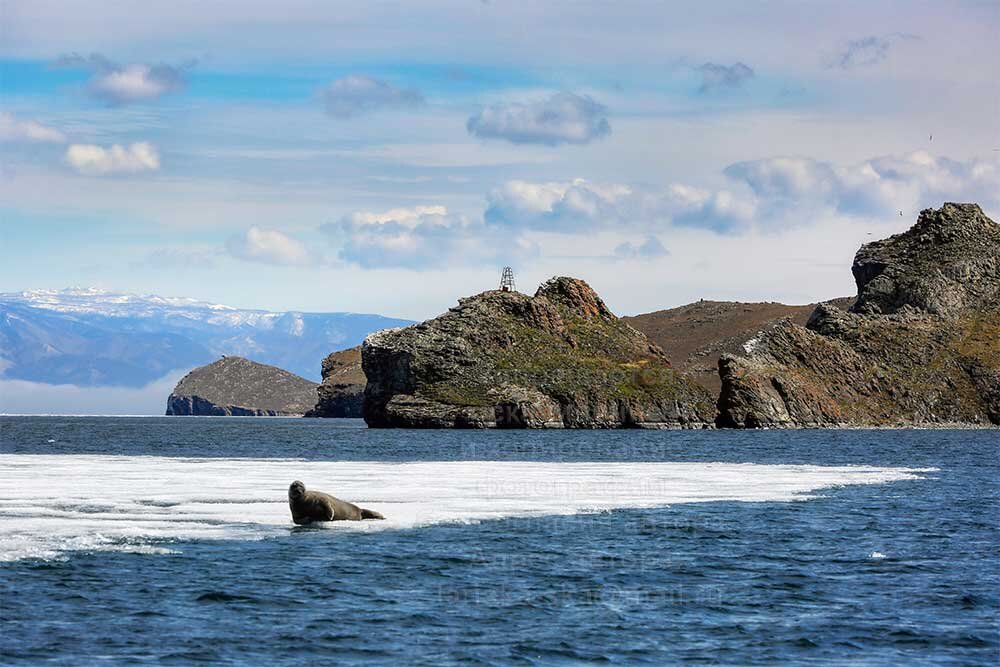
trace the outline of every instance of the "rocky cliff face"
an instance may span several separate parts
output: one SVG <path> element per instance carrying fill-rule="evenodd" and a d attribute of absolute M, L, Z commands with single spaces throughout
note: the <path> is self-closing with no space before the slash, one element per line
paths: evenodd
<path fill-rule="evenodd" d="M 715 411 L 711 394 L 673 369 L 662 351 L 642 334 L 616 317 L 584 281 L 562 277 L 545 282 L 532 297 L 516 292 L 490 291 L 462 300 L 446 314 L 414 326 L 371 334 L 362 346 L 362 366 L 368 381 L 363 414 L 370 427 L 416 427 L 529 428 L 698 427 L 712 423 Z"/>
<path fill-rule="evenodd" d="M 362 412 L 363 396 L 366 384 L 366 378 L 361 367 L 361 346 L 332 353 L 323 360 L 322 367 L 323 382 L 318 387 L 318 402 L 305 416 L 310 417 L 361 418 Z"/>
<path fill-rule="evenodd" d="M 229 356 L 190 372 L 177 384 L 168 399 L 166 415 L 260 416 L 301 415 L 311 408 L 315 401 L 317 384 L 278 368 L 239 357 Z"/>
<path fill-rule="evenodd" d="M 723 355 L 719 362 L 721 384 L 718 425 L 732 427 L 935 424 L 940 423 L 1000 424 L 1000 225 L 986 217 L 976 204 L 946 204 L 939 210 L 923 210 L 916 225 L 903 234 L 862 246 L 853 265 L 859 296 L 849 312 L 826 303 L 817 307 L 804 327 L 787 320 L 749 340 L 742 355 Z"/>

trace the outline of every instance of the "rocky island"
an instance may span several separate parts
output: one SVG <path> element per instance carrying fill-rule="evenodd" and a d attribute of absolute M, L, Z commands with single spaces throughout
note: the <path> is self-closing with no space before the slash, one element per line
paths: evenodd
<path fill-rule="evenodd" d="M 306 413 L 305 417 L 362 418 L 362 406 L 365 386 L 367 381 L 362 369 L 361 358 L 361 346 L 331 353 L 322 361 L 322 382 L 318 388 L 318 400 L 315 406 Z"/>
<path fill-rule="evenodd" d="M 1000 425 L 1000 225 L 987 217 L 977 205 L 945 203 L 940 209 L 922 211 L 916 224 L 905 233 L 864 245 L 857 254 L 852 268 L 859 294 L 849 311 L 827 303 L 817 307 L 804 327 L 787 319 L 746 342 L 744 353 L 723 355 L 720 359 L 719 427 L 888 426 L 948 424 Z"/>
<path fill-rule="evenodd" d="M 179 381 L 167 401 L 166 415 L 261 416 L 301 416 L 315 404 L 317 392 L 317 384 L 282 369 L 235 356 L 226 356 L 210 364 L 194 369 Z"/>
<path fill-rule="evenodd" d="M 364 397 L 364 418 L 370 427 L 545 428 L 653 428 L 676 427 L 700 428 L 714 423 L 715 397 L 695 382 L 674 370 L 662 350 L 644 335 L 614 315 L 594 291 L 582 280 L 560 276 L 542 284 L 533 297 L 513 291 L 492 290 L 459 301 L 458 305 L 437 318 L 407 328 L 386 330 L 369 335 L 362 347 L 362 365 L 367 381 Z"/>

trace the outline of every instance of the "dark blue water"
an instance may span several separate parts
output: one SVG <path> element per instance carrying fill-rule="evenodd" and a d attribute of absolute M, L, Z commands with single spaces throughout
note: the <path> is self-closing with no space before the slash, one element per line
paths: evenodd
<path fill-rule="evenodd" d="M 0 653 L 5 664 L 362 664 L 735 664 L 996 665 L 1000 659 L 1000 490 L 1000 431 L 590 432 L 448 432 L 366 431 L 354 423 L 320 420 L 66 418 L 0 418 L 0 468 L 5 454 L 94 454 L 354 460 L 704 461 L 938 467 L 927 479 L 831 489 L 811 501 L 784 503 L 717 502 L 558 517 L 508 519 L 368 533 L 298 530 L 260 541 L 199 541 L 172 544 L 175 554 L 151 554 L 77 551 L 59 560 L 26 559 L 0 565 Z"/>

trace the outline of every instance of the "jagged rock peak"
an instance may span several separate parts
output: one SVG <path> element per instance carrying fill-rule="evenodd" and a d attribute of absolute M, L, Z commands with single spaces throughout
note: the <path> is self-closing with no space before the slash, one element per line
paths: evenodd
<path fill-rule="evenodd" d="M 951 317 L 971 310 L 994 307 L 1000 294 L 1000 226 L 984 214 L 979 205 L 946 203 L 939 209 L 927 209 L 921 212 L 917 223 L 906 232 L 864 245 L 857 253 L 852 269 L 858 288 L 858 298 L 852 311 L 865 314 L 888 314 L 912 310 Z"/>
<path fill-rule="evenodd" d="M 570 277 L 558 276 L 550 279 L 541 285 L 535 293 L 535 298 L 544 297 L 553 302 L 576 311 L 585 319 L 599 318 L 609 320 L 615 318 L 613 314 L 593 289 L 583 280 Z"/>

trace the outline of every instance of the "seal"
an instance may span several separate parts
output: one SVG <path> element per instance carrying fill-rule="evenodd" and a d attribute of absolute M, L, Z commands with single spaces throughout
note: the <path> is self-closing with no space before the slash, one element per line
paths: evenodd
<path fill-rule="evenodd" d="M 320 521 L 384 519 L 383 515 L 374 511 L 360 508 L 354 504 L 341 500 L 323 492 L 313 491 L 307 491 L 303 482 L 295 480 L 289 487 L 288 495 L 292 519 L 295 524 L 302 525 Z"/>

